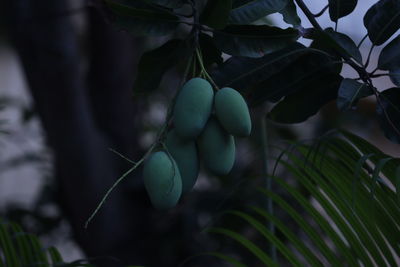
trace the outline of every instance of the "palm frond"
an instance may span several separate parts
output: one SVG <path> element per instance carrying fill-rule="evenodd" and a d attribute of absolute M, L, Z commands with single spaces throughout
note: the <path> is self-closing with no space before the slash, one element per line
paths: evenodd
<path fill-rule="evenodd" d="M 298 231 L 286 226 L 286 221 L 276 214 L 268 214 L 266 207 L 252 206 L 246 211 L 231 210 L 224 216 L 233 216 L 241 219 L 258 234 L 258 236 L 277 248 L 279 255 L 277 262 L 271 262 L 266 247 L 262 248 L 259 244 L 238 230 L 225 227 L 211 228 L 209 232 L 216 232 L 224 235 L 239 243 L 250 251 L 263 263 L 269 266 L 287 263 L 291 266 L 323 266 L 327 264 L 334 266 L 396 266 L 400 258 L 400 207 L 399 203 L 400 173 L 400 159 L 389 156 L 365 140 L 351 133 L 340 130 L 342 137 L 330 136 L 320 139 L 318 144 L 297 144 L 286 150 L 278 157 L 277 164 L 282 165 L 289 176 L 295 178 L 295 184 L 291 180 L 275 175 L 275 169 L 272 176 L 274 182 L 286 194 L 280 194 L 264 188 L 259 188 L 258 191 L 274 202 L 275 210 L 288 215 L 284 218 L 290 218 L 306 237 L 300 236 Z M 272 222 L 278 230 L 274 233 L 269 232 L 267 222 Z M 282 196 L 290 196 L 291 202 Z"/>
<path fill-rule="evenodd" d="M 86 260 L 80 260 L 69 263 L 64 262 L 62 257 L 58 250 L 54 247 L 44 248 L 37 236 L 24 232 L 17 224 L 0 220 L 0 267 L 14 267 L 37 266 L 45 267 L 56 266 L 68 266 L 72 267 L 85 266 L 93 266 L 88 264 Z"/>

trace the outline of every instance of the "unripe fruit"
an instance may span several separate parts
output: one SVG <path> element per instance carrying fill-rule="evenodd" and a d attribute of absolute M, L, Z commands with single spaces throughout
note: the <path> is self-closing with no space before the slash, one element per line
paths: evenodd
<path fill-rule="evenodd" d="M 177 163 L 180 173 L 182 181 L 182 192 L 186 192 L 190 191 L 193 187 L 197 179 L 199 171 L 199 162 L 197 150 L 196 146 L 195 141 L 189 140 L 184 140 L 177 135 L 175 129 L 170 131 L 167 135 L 166 141 L 166 145 L 169 152 Z"/>
<path fill-rule="evenodd" d="M 214 95 L 213 90 L 209 82 L 201 78 L 193 78 L 184 85 L 177 97 L 173 112 L 175 128 L 178 135 L 185 139 L 195 139 L 202 131 L 211 113 Z"/>
<path fill-rule="evenodd" d="M 182 183 L 180 173 L 176 163 L 165 151 L 160 151 L 151 154 L 144 164 L 143 176 L 144 184 L 153 206 L 158 209 L 166 209 L 174 207 L 177 203 L 181 195 L 182 189 Z"/>
<path fill-rule="evenodd" d="M 249 135 L 251 131 L 251 121 L 249 111 L 246 103 L 240 93 L 235 90 L 231 88 L 226 87 L 219 90 L 215 95 L 215 107 L 216 115 L 219 121 L 225 130 L 229 133 L 235 136 L 243 137 Z"/>
<path fill-rule="evenodd" d="M 234 137 L 226 132 L 215 118 L 211 117 L 207 123 L 203 131 L 198 140 L 199 147 L 200 153 L 204 161 L 205 167 L 215 174 L 220 175 L 226 175 L 232 168 L 234 163 L 235 157 L 235 146 Z"/>

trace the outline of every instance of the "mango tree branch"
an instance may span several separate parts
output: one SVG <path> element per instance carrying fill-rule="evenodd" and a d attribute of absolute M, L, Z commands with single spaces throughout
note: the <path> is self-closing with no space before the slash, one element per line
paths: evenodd
<path fill-rule="evenodd" d="M 349 55 L 343 54 L 341 52 L 337 51 L 335 52 L 344 59 L 345 59 L 346 63 L 350 65 L 359 75 L 360 77 L 364 82 L 368 82 L 369 76 L 369 75 L 365 68 L 364 68 L 360 66 L 349 57 Z M 306 16 L 312 25 L 316 30 L 323 31 L 322 27 L 320 25 L 315 18 L 313 14 L 308 8 L 305 4 L 303 0 L 295 0 L 300 9 L 301 9 Z"/>
<path fill-rule="evenodd" d="M 335 52 L 344 59 L 346 63 L 355 69 L 359 75 L 360 79 L 367 84 L 371 85 L 378 103 L 381 107 L 387 120 L 395 132 L 400 136 L 400 132 L 395 125 L 387 113 L 382 102 L 380 98 L 380 94 L 373 86 L 371 78 L 373 74 L 367 72 L 366 68 L 368 64 L 371 53 L 374 46 L 372 46 L 369 53 L 366 64 L 364 66 L 360 66 L 356 63 L 347 55 L 345 55 L 338 51 Z M 300 9 L 301 9 L 315 29 L 322 31 L 323 30 L 317 21 L 314 16 L 302 0 L 295 0 Z M 363 40 L 366 38 L 365 36 Z"/>
<path fill-rule="evenodd" d="M 328 8 L 330 6 L 327 4 L 321 11 L 315 14 L 312 15 L 315 17 L 319 17 L 323 15 Z"/>
<path fill-rule="evenodd" d="M 314 28 L 315 28 L 322 31 L 323 30 L 322 28 L 317 21 L 314 16 L 314 15 L 308 8 L 302 0 L 295 0 L 300 9 L 301 9 L 308 19 Z"/>

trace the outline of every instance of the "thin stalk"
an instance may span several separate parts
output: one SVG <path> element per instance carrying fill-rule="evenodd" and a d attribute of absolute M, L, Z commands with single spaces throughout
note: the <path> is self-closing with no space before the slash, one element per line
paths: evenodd
<path fill-rule="evenodd" d="M 260 125 L 261 143 L 262 149 L 263 171 L 263 177 L 265 178 L 264 183 L 266 190 L 272 191 L 272 178 L 269 174 L 269 169 L 268 158 L 269 152 L 268 147 L 268 143 L 267 126 L 266 119 L 263 115 L 261 118 Z M 266 201 L 266 209 L 269 214 L 273 215 L 273 201 L 269 196 Z M 270 242 L 270 255 L 275 263 L 277 259 L 276 247 Z M 271 233 L 275 236 L 275 226 L 272 221 L 268 221 L 268 228 Z"/>
<path fill-rule="evenodd" d="M 203 63 L 201 52 L 199 48 L 196 48 L 196 53 L 199 64 L 201 69 L 201 73 L 206 77 L 216 90 L 220 90 L 219 89 L 218 85 L 214 82 L 212 78 L 208 73 Z"/>
<path fill-rule="evenodd" d="M 364 67 L 366 69 L 368 67 L 372 53 L 373 49 L 374 49 L 375 45 L 372 45 L 369 51 Z"/>
<path fill-rule="evenodd" d="M 100 209 L 104 204 L 112 192 L 119 184 L 121 182 L 132 172 L 140 166 L 160 143 L 162 144 L 162 140 L 167 131 L 169 123 L 171 119 L 172 115 L 172 111 L 175 101 L 176 97 L 180 91 L 178 90 L 175 95 L 168 108 L 165 122 L 160 130 L 158 131 L 157 136 L 155 141 L 146 152 L 140 160 L 134 163 L 132 167 L 128 170 L 120 177 L 116 181 L 107 191 L 93 212 L 85 223 L 84 227 L 86 230 L 88 226 Z M 189 72 L 190 67 L 193 57 L 192 55 L 188 61 L 183 75 L 181 85 L 185 81 Z M 111 150 L 121 156 L 127 160 L 133 162 L 127 158 L 120 154 L 114 150 Z"/>
<path fill-rule="evenodd" d="M 100 202 L 97 206 L 96 208 L 85 223 L 84 228 L 87 229 L 89 224 L 98 212 L 103 205 L 107 199 L 108 197 L 118 184 L 122 181 L 132 172 L 144 162 L 144 161 L 150 154 L 158 143 L 155 142 L 141 159 L 135 164 L 119 178 L 117 180 L 107 191 Z"/>
<path fill-rule="evenodd" d="M 379 68 L 377 67 L 372 71 L 370 72 L 370 76 L 371 78 L 373 74 L 374 75 L 377 70 L 378 72 Z"/>
<path fill-rule="evenodd" d="M 109 148 L 110 151 L 114 153 L 120 157 L 124 159 L 130 163 L 132 164 L 136 164 L 137 163 L 127 157 L 123 155 L 123 154 L 112 148 Z"/>
<path fill-rule="evenodd" d="M 315 14 L 313 14 L 314 17 L 318 17 L 322 16 L 327 9 L 328 9 L 329 5 L 327 4 L 321 11 Z"/>
<path fill-rule="evenodd" d="M 304 0 L 295 0 L 300 9 L 302 10 L 310 22 L 313 26 L 315 28 L 321 31 L 323 30 L 322 28 L 316 20 L 314 16 L 308 8 L 303 1 Z"/>
<path fill-rule="evenodd" d="M 368 36 L 368 32 L 361 40 L 357 46 L 357 48 L 360 48 L 362 44 L 366 39 Z"/>
<path fill-rule="evenodd" d="M 390 74 L 388 73 L 382 73 L 380 74 L 371 74 L 370 77 L 373 78 L 381 77 L 386 76 L 390 76 Z"/>

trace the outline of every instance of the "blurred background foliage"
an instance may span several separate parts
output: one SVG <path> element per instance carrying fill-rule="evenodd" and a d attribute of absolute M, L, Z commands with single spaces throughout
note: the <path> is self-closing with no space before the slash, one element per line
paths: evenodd
<path fill-rule="evenodd" d="M 109 186 L 129 167 L 128 163 L 109 150 L 109 147 L 136 161 L 154 140 L 157 129 L 163 124 L 168 103 L 179 86 L 185 66 L 183 62 L 169 66 L 158 88 L 150 94 L 131 95 L 140 55 L 163 44 L 167 39 L 185 36 L 191 29 L 183 25 L 169 37 L 134 37 L 117 29 L 103 19 L 109 15 L 100 12 L 96 2 L 61 1 L 65 4 L 42 3 L 33 9 L 31 1 L 16 1 L 12 4 L 1 1 L 0 8 L 0 102 L 0 193 L 7 197 L 1 198 L 0 217 L 18 223 L 27 231 L 38 235 L 46 247 L 57 245 L 67 262 L 88 257 L 98 266 L 126 266 L 131 263 L 158 266 L 229 266 L 239 261 L 249 266 L 262 266 L 268 264 L 275 252 L 281 266 L 300 265 L 313 262 L 316 266 L 342 262 L 370 264 L 391 264 L 398 262 L 398 247 L 395 242 L 398 227 L 398 207 L 395 174 L 396 159 L 383 163 L 389 157 L 352 135 L 349 141 L 325 138 L 322 145 L 299 144 L 285 153 L 292 161 L 284 160 L 278 166 L 270 192 L 258 189 L 265 188 L 265 164 L 270 173 L 281 152 L 291 146 L 287 143 L 318 138 L 328 131 L 339 126 L 362 136 L 390 155 L 398 156 L 398 146 L 388 142 L 381 133 L 375 116 L 375 101 L 370 98 L 360 100 L 357 111 L 339 112 L 335 103 L 328 104 L 315 116 L 301 124 L 285 125 L 267 121 L 268 159 L 263 158 L 266 148 L 262 145 L 263 129 L 260 124 L 272 104 L 264 104 L 251 110 L 255 129 L 249 139 L 237 140 L 237 158 L 233 172 L 223 177 L 215 177 L 203 170 L 195 189 L 184 197 L 176 208 L 168 212 L 153 211 L 143 187 L 140 168 L 127 178 L 112 195 L 105 209 L 86 231 L 82 226 Z M 368 199 L 373 184 L 374 192 L 371 198 L 385 211 L 384 216 L 367 218 L 369 206 L 360 201 Z M 271 229 L 268 201 L 265 195 L 274 196 L 274 220 L 282 223 L 285 228 Z M 359 170 L 362 184 L 359 197 L 352 199 L 354 170 Z M 49 73 L 56 67 L 56 75 L 34 77 L 37 67 Z M 40 23 L 54 23 L 54 28 L 43 32 L 35 28 Z M 342 216 L 348 216 L 356 222 L 347 228 Z M 52 44 L 43 55 L 39 48 L 45 42 Z M 277 234 L 279 242 L 264 234 L 271 230 Z M 290 211 L 278 205 L 284 201 L 296 211 Z M 280 242 L 290 249 L 285 253 L 278 249 Z M 83 106 L 69 109 L 66 105 L 79 102 Z M 325 158 L 327 169 L 317 169 Z M 299 219 L 293 219 L 294 213 L 305 223 L 299 227 Z M 56 33 L 61 28 L 68 34 L 60 36 Z M 375 154 L 362 163 L 363 155 Z M 381 236 L 394 238 L 384 243 Z M 269 23 L 277 23 L 275 18 L 268 18 Z M 244 238 L 252 243 L 236 242 Z M 81 177 L 91 177 L 87 183 Z M 298 240 L 289 239 L 292 233 Z M 35 62 L 43 56 L 43 63 Z M 307 204 L 299 200 L 297 192 Z M 391 210 L 387 210 L 385 204 L 390 204 Z M 338 190 L 343 198 L 337 199 Z M 47 99 L 41 95 L 51 93 Z M 375 173 L 374 168 L 383 168 Z"/>

